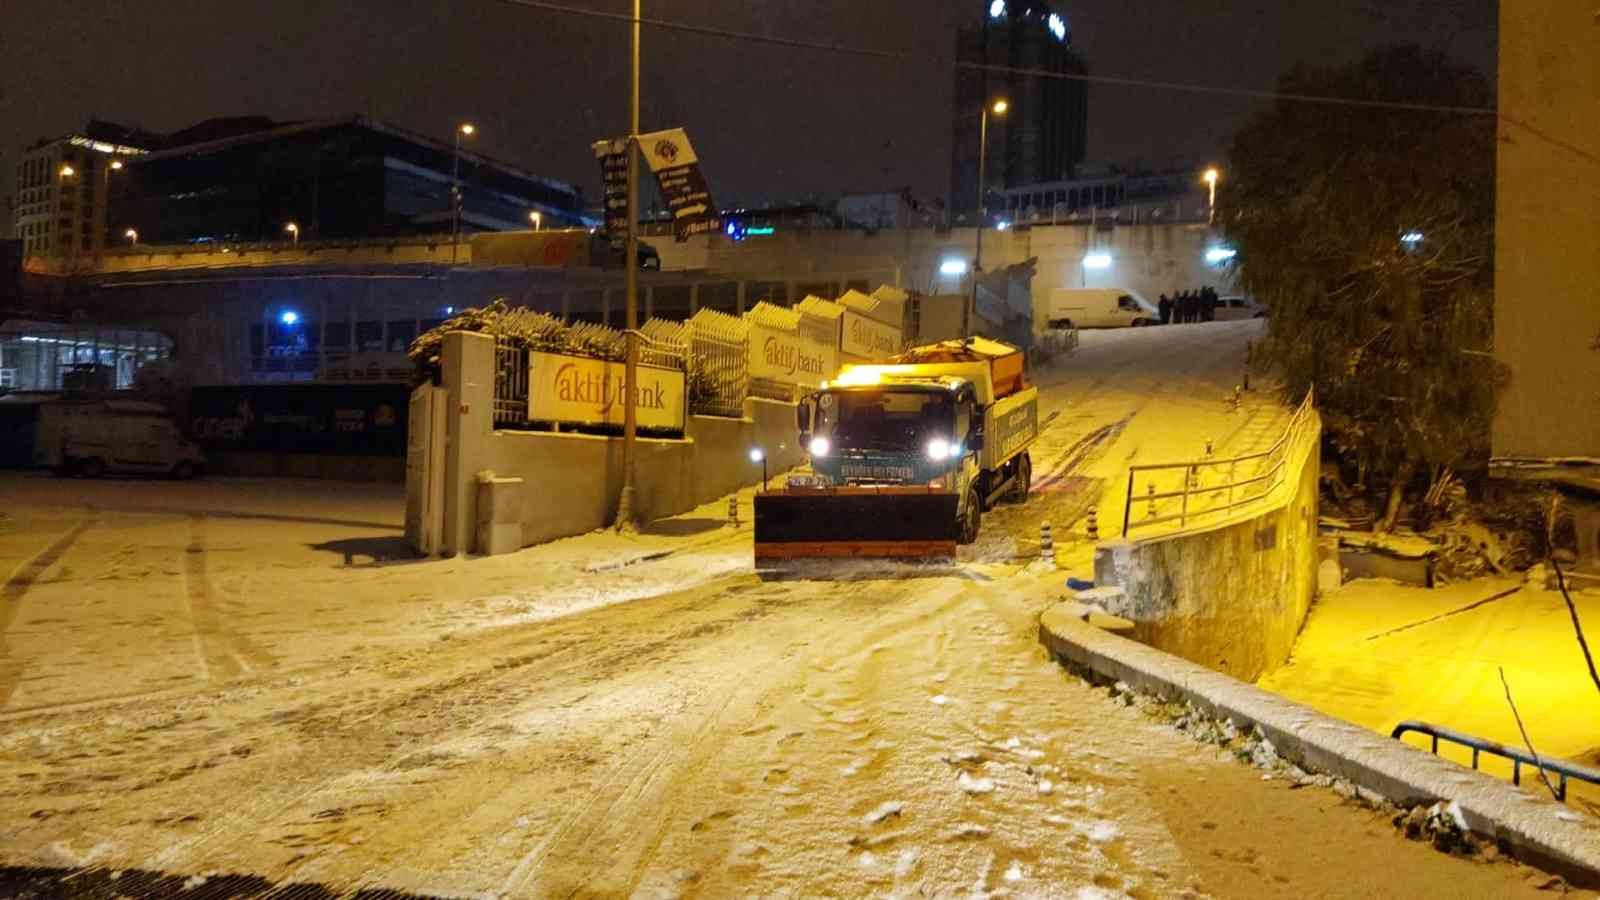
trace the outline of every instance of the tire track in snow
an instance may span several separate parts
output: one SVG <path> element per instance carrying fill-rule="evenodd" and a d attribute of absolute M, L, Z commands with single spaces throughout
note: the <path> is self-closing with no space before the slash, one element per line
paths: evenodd
<path fill-rule="evenodd" d="M 228 680 L 246 671 L 269 668 L 275 664 L 274 657 L 251 639 L 225 627 L 220 614 L 212 601 L 205 557 L 206 515 L 196 513 L 189 517 L 190 544 L 185 548 L 184 563 L 185 593 L 194 630 L 196 653 L 202 663 L 205 678 L 209 681 Z"/>
<path fill-rule="evenodd" d="M 7 637 L 20 609 L 23 600 L 33 585 L 97 520 L 90 518 L 78 523 L 23 565 L 8 579 L 0 590 L 0 709 L 7 705 L 20 681 L 24 667 L 22 661 L 13 655 Z"/>

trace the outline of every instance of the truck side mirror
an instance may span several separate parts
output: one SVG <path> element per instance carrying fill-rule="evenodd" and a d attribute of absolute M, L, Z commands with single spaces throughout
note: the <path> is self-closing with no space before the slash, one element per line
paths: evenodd
<path fill-rule="evenodd" d="M 812 402 L 808 397 L 799 401 L 796 406 L 796 423 L 797 431 L 803 435 L 809 433 L 812 429 L 813 410 Z"/>

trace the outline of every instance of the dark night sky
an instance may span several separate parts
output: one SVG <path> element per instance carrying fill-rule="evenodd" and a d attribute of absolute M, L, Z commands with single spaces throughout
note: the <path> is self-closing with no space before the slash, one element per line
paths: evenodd
<path fill-rule="evenodd" d="M 164 131 L 216 115 L 263 114 L 284 120 L 361 112 L 445 139 L 464 117 L 481 125 L 478 149 L 535 171 L 581 184 L 594 203 L 599 180 L 588 144 L 625 128 L 627 32 L 622 24 L 507 6 L 493 0 L 4 0 L 0 56 L 0 195 L 10 195 L 17 153 L 34 139 L 79 129 L 90 115 Z M 718 199 L 747 201 L 908 185 L 927 198 L 947 190 L 953 74 L 944 65 L 892 63 L 645 28 L 643 127 L 688 126 Z M 1497 32 L 1495 0 L 1347 0 L 1315 4 L 1280 0 L 1057 0 L 1072 26 L 1074 43 L 1096 74 L 1266 89 L 1297 61 L 1345 61 L 1383 43 L 1411 42 L 1438 47 L 1492 75 Z M 950 57 L 956 21 L 977 16 L 988 0 L 645 0 L 645 15 L 731 29 Z M 1090 161 L 1164 161 L 1213 159 L 1256 101 L 1145 89 L 1094 87 L 1090 99 Z M 586 8 L 625 13 L 627 0 L 560 0 Z"/>

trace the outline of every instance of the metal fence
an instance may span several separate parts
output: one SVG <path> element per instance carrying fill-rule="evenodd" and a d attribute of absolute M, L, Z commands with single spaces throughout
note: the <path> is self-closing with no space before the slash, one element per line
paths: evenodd
<path fill-rule="evenodd" d="M 688 323 L 691 334 L 691 376 L 702 389 L 691 393 L 691 413 L 736 417 L 742 417 L 750 380 L 748 375 L 749 325 L 744 319 L 711 310 L 704 309 L 697 312 Z"/>
<path fill-rule="evenodd" d="M 1126 539 L 1132 531 L 1175 522 L 1180 530 L 1206 518 L 1221 516 L 1271 495 L 1282 483 L 1293 453 L 1316 434 L 1314 394 L 1309 390 L 1277 441 L 1265 451 L 1226 458 L 1208 457 L 1182 462 L 1130 466 L 1125 503 L 1122 536 Z"/>
<path fill-rule="evenodd" d="M 494 421 L 495 425 L 526 422 L 528 415 L 529 370 L 527 349 L 511 337 L 502 335 L 496 337 L 494 393 Z"/>
<path fill-rule="evenodd" d="M 1481 754 L 1485 753 L 1509 760 L 1512 764 L 1512 784 L 1520 786 L 1522 779 L 1522 766 L 1527 765 L 1543 772 L 1554 772 L 1558 777 L 1558 786 L 1554 788 L 1555 798 L 1564 803 L 1567 799 L 1569 778 L 1600 786 L 1600 771 L 1564 760 L 1541 757 L 1524 750 L 1437 725 L 1416 720 L 1405 720 L 1396 725 L 1390 736 L 1398 741 L 1408 732 L 1424 734 L 1431 738 L 1431 752 L 1438 756 L 1440 739 L 1471 749 L 1471 767 L 1475 770 L 1479 768 Z"/>

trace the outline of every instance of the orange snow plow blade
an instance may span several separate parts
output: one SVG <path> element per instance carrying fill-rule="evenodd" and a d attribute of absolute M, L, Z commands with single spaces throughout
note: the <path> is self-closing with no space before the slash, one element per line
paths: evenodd
<path fill-rule="evenodd" d="M 857 488 L 787 489 L 762 492 L 755 497 L 755 560 L 818 559 L 935 559 L 955 557 L 957 542 L 957 495 L 921 487 L 861 487 Z"/>

